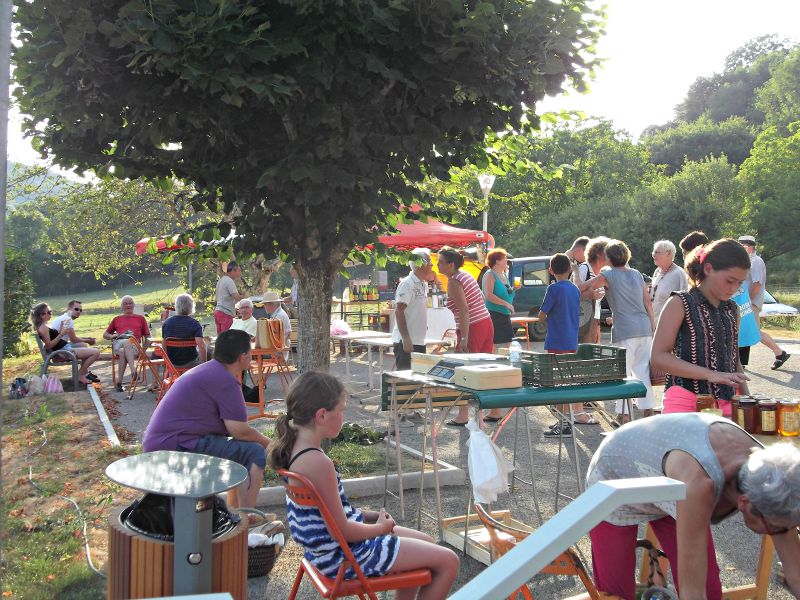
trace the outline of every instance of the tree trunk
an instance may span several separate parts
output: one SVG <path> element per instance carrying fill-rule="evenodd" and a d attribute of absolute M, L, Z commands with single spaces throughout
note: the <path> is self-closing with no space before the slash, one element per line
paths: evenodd
<path fill-rule="evenodd" d="M 335 270 L 325 258 L 312 261 L 295 263 L 298 274 L 298 311 L 299 315 L 298 332 L 298 367 L 300 372 L 315 370 L 328 372 L 330 365 L 330 310 Z"/>

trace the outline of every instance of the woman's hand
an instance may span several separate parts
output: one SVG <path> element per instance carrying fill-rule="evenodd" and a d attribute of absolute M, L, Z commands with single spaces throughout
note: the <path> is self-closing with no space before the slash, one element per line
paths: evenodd
<path fill-rule="evenodd" d="M 393 530 L 395 525 L 394 521 L 388 513 L 382 508 L 378 514 L 376 524 L 382 526 L 385 530 L 385 534 L 390 534 Z"/>
<path fill-rule="evenodd" d="M 743 385 L 750 379 L 743 374 L 738 372 L 730 373 L 714 371 L 709 371 L 709 376 L 706 378 L 708 382 L 720 385 L 724 385 L 736 387 L 737 386 Z"/>
<path fill-rule="evenodd" d="M 462 337 L 459 342 L 456 351 L 462 353 L 467 353 L 468 351 L 468 338 Z"/>

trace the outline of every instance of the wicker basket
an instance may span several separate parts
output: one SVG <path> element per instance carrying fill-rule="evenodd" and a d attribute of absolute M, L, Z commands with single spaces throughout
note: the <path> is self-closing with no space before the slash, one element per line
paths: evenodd
<path fill-rule="evenodd" d="M 277 544 L 248 547 L 248 559 L 247 574 L 248 578 L 259 577 L 266 575 L 273 567 L 281 551 L 281 546 Z"/>
<path fill-rule="evenodd" d="M 536 386 L 549 387 L 617 381 L 624 379 L 626 375 L 626 352 L 624 348 L 591 344 L 580 344 L 576 353 L 562 354 L 543 353 L 522 351 L 522 370 L 525 383 Z"/>

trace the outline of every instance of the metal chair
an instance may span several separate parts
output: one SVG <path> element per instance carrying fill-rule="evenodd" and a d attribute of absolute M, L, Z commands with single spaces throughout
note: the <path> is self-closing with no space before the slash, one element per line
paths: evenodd
<path fill-rule="evenodd" d="M 183 368 L 175 365 L 170 359 L 168 355 L 167 348 L 184 348 L 195 347 L 196 343 L 194 339 L 188 340 L 173 338 L 165 338 L 160 346 L 157 347 L 157 351 L 160 355 L 165 369 L 156 403 L 157 405 L 171 386 L 182 374 L 188 372 L 192 367 Z"/>
<path fill-rule="evenodd" d="M 489 536 L 492 561 L 496 560 L 509 551 L 520 541 L 524 540 L 531 532 L 512 527 L 498 521 L 479 503 L 475 503 L 475 509 Z M 591 600 L 597 600 L 601 597 L 577 554 L 572 549 L 568 549 L 559 555 L 546 567 L 540 572 L 549 574 L 568 575 L 577 575 L 580 579 L 587 591 Z M 508 598 L 514 600 L 519 592 L 527 600 L 533 600 L 533 596 L 527 586 L 523 585 Z"/>
<path fill-rule="evenodd" d="M 451 328 L 444 331 L 442 337 L 442 342 L 449 342 L 447 343 L 439 344 L 432 348 L 431 354 L 441 354 L 450 349 L 455 348 L 457 340 L 457 333 L 456 329 Z"/>
<path fill-rule="evenodd" d="M 147 383 L 147 376 L 148 370 L 153 376 L 154 381 L 153 387 L 162 385 L 162 378 L 159 372 L 159 368 L 164 366 L 164 359 L 151 359 L 147 354 L 146 350 L 134 336 L 128 339 L 137 351 L 137 357 L 128 393 L 128 400 L 132 399 L 141 377 L 145 386 Z"/>
<path fill-rule="evenodd" d="M 323 598 L 336 598 L 355 595 L 362 599 L 368 597 L 373 600 L 377 600 L 377 592 L 421 587 L 431 583 L 432 577 L 429 569 L 421 569 L 375 577 L 366 577 L 354 557 L 348 543 L 330 511 L 321 499 L 314 485 L 305 476 L 278 468 L 278 473 L 282 479 L 287 495 L 295 504 L 318 509 L 332 538 L 338 542 L 345 557 L 344 561 L 340 566 L 334 579 L 325 576 L 306 558 L 302 558 L 289 598 L 291 600 L 295 598 L 304 575 L 308 575 L 309 579 Z M 356 579 L 347 580 L 343 578 L 350 567 L 356 573 Z"/>
<path fill-rule="evenodd" d="M 40 371 L 41 376 L 47 375 L 48 369 L 50 365 L 63 366 L 71 362 L 72 370 L 72 382 L 73 390 L 78 390 L 78 372 L 79 370 L 78 359 L 74 352 L 66 349 L 56 350 L 48 352 L 41 337 L 35 332 L 37 344 L 42 355 L 43 361 Z"/>

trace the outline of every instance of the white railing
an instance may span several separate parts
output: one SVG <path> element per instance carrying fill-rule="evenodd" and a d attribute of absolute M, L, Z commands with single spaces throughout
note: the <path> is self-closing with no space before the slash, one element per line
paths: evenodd
<path fill-rule="evenodd" d="M 545 567 L 562 552 L 571 546 L 621 505 L 670 501 L 685 499 L 685 484 L 666 477 L 653 477 L 599 482 L 593 485 L 509 552 L 490 566 L 451 596 L 449 600 L 493 600 L 507 597 Z"/>

